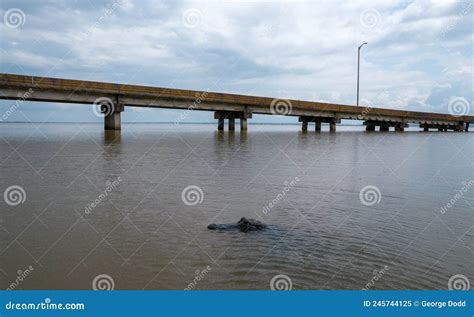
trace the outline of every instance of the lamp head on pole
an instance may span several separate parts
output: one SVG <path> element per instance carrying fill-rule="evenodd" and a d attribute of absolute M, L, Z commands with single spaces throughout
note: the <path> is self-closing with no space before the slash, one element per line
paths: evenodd
<path fill-rule="evenodd" d="M 363 46 L 369 43 L 365 42 L 363 43 L 358 47 L 359 51 L 362 47 Z"/>

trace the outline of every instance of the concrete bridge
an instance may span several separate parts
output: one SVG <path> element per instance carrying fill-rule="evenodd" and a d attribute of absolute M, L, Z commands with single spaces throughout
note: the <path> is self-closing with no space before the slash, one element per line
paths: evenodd
<path fill-rule="evenodd" d="M 363 120 L 367 131 L 375 131 L 378 126 L 380 131 L 389 131 L 390 127 L 399 132 L 403 132 L 409 123 L 417 123 L 425 131 L 436 129 L 440 131 L 468 131 L 470 122 L 474 122 L 474 116 L 457 116 L 446 114 L 396 110 L 371 107 L 363 107 L 326 103 L 231 94 L 133 85 L 53 78 L 0 73 L 0 99 L 67 103 L 94 104 L 104 116 L 104 129 L 121 130 L 121 113 L 125 107 L 148 107 L 180 109 L 191 111 L 214 111 L 219 130 L 224 130 L 224 120 L 228 120 L 228 130 L 234 130 L 236 118 L 240 121 L 240 130 L 247 130 L 247 120 L 252 118 L 252 114 L 284 115 L 297 116 L 302 124 L 302 130 L 307 132 L 309 123 L 314 123 L 316 133 L 321 131 L 321 123 L 329 123 L 331 133 L 336 131 L 336 123 L 340 123 L 341 119 L 350 119 Z"/>

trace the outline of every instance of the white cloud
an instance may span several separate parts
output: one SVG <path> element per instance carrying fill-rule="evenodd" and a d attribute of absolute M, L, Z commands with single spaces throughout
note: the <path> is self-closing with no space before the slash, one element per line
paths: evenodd
<path fill-rule="evenodd" d="M 43 6 L 26 1 L 15 2 L 15 6 L 23 9 L 27 15 L 27 23 L 20 29 L 9 29 L 2 25 L 2 69 L 10 69 L 38 74 L 46 74 L 54 67 L 52 75 L 186 88 L 214 90 L 268 96 L 284 90 L 289 97 L 301 99 L 322 99 L 329 102 L 354 103 L 358 45 L 366 40 L 370 43 L 362 49 L 361 76 L 361 95 L 368 99 L 379 100 L 380 93 L 389 92 L 380 106 L 411 109 L 444 111 L 445 95 L 460 95 L 472 101 L 472 19 L 473 11 L 468 2 L 431 1 L 394 2 L 352 1 L 337 5 L 331 1 L 254 2 L 250 1 L 174 2 L 141 1 L 135 2 L 121 0 L 120 6 L 111 8 L 115 1 L 47 3 Z M 199 14 L 199 24 L 189 29 L 183 23 L 183 13 L 190 8 L 197 9 Z M 368 10 L 375 11 L 378 16 L 374 27 L 361 24 L 361 15 Z M 4 11 L 13 4 L 5 0 L 1 6 Z"/>

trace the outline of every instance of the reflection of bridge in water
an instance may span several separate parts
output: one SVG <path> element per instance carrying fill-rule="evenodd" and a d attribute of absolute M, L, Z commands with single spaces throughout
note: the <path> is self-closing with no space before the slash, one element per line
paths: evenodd
<path fill-rule="evenodd" d="M 167 108 L 206 111 L 214 111 L 219 130 L 224 130 L 224 120 L 228 120 L 229 130 L 234 130 L 236 118 L 240 120 L 240 130 L 247 130 L 247 119 L 252 118 L 252 114 L 260 114 L 298 116 L 302 126 L 303 131 L 307 131 L 309 122 L 314 122 L 316 132 L 321 131 L 321 123 L 329 123 L 331 133 L 336 131 L 336 124 L 343 119 L 363 120 L 367 131 L 374 131 L 377 125 L 380 131 L 389 131 L 391 126 L 397 131 L 402 132 L 409 123 L 418 123 L 426 132 L 430 129 L 462 131 L 468 131 L 470 122 L 474 122 L 474 116 L 457 116 L 446 114 L 396 110 L 371 107 L 360 107 L 327 103 L 251 96 L 221 93 L 131 85 L 30 76 L 6 74 L 0 74 L 0 99 L 16 100 L 21 98 L 25 100 L 66 103 L 95 104 L 98 110 L 104 114 L 105 130 L 120 130 L 121 126 L 120 114 L 124 110 L 125 106 Z"/>

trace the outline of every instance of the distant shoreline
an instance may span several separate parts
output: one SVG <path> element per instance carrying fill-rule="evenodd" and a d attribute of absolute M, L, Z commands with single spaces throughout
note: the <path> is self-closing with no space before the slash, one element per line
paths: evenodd
<path fill-rule="evenodd" d="M 0 121 L 0 124 L 6 123 L 7 124 L 94 124 L 103 125 L 103 122 L 37 122 L 31 121 L 27 122 L 21 121 Z M 157 124 L 190 125 L 207 125 L 211 124 L 215 126 L 216 122 L 181 122 L 177 124 L 174 122 L 122 122 L 122 124 Z M 253 123 L 249 123 L 249 125 L 283 125 L 300 126 L 302 123 L 273 123 L 255 122 Z M 360 124 L 338 124 L 338 126 L 346 126 L 361 127 L 365 125 Z M 322 123 L 324 126 L 328 124 Z"/>

